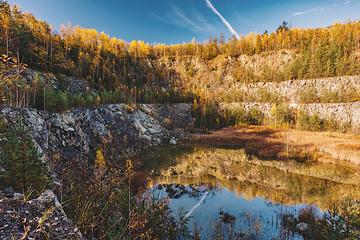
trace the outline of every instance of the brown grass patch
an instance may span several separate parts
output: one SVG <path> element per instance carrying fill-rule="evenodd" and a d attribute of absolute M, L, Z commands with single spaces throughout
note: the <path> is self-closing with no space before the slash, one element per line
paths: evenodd
<path fill-rule="evenodd" d="M 291 153 L 298 153 L 301 155 L 307 155 L 310 157 L 316 153 L 318 156 L 319 161 L 331 162 L 344 161 L 349 161 L 360 166 L 360 137 L 355 135 L 325 132 L 311 132 L 295 130 L 276 129 L 260 126 L 251 126 L 242 128 L 225 128 L 219 131 L 214 131 L 207 135 L 195 136 L 194 139 L 202 143 L 217 146 L 222 146 L 239 147 L 254 150 L 256 155 L 261 157 L 278 158 L 290 157 L 296 159 L 296 156 L 291 156 Z"/>
<path fill-rule="evenodd" d="M 251 126 L 244 128 L 225 128 L 219 131 L 214 131 L 207 135 L 196 136 L 195 140 L 199 141 L 202 143 L 217 146 L 222 146 L 239 147 L 254 150 L 254 154 L 259 156 L 266 157 L 273 157 L 277 158 L 279 153 L 283 150 L 284 146 L 283 142 L 271 136 L 275 133 L 280 130 L 266 128 L 266 127 Z"/>

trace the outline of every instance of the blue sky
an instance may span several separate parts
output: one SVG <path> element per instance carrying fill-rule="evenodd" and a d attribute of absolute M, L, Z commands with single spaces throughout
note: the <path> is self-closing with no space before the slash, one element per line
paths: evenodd
<path fill-rule="evenodd" d="M 62 23 L 82 26 L 82 27 L 95 29 L 99 32 L 104 32 L 113 37 L 119 38 L 129 42 L 133 40 L 143 40 L 144 42 L 155 43 L 175 44 L 184 42 L 189 43 L 194 37 L 197 42 L 202 42 L 210 36 L 219 36 L 222 32 L 228 40 L 232 35 L 230 27 L 239 35 L 253 32 L 262 33 L 266 30 L 273 33 L 282 22 L 286 21 L 295 27 L 325 27 L 331 25 L 336 21 L 343 22 L 347 19 L 360 20 L 360 0 L 303 0 L 299 1 L 289 0 L 171 0 L 134 0 L 130 1 L 120 0 L 8 0 L 9 4 L 15 3 L 20 6 L 22 11 L 26 10 L 34 14 L 36 18 L 44 20 L 59 30 Z M 209 2 L 214 7 L 210 7 Z"/>

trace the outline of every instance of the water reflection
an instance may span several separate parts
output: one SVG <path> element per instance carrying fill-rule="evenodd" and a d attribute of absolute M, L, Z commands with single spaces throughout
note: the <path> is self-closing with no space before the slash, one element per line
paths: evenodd
<path fill-rule="evenodd" d="M 284 214 L 296 215 L 299 210 L 305 206 L 310 205 L 316 206 L 319 212 L 327 210 L 330 205 L 335 204 L 350 196 L 355 199 L 360 199 L 360 187 L 352 184 L 346 184 L 328 180 L 322 178 L 335 178 L 330 173 L 336 172 L 338 180 L 347 179 L 349 175 L 342 177 L 342 173 L 348 173 L 349 169 L 342 169 L 335 165 L 323 165 L 319 164 L 312 168 L 312 174 L 320 177 L 313 177 L 302 174 L 292 173 L 285 168 L 269 167 L 270 160 L 259 160 L 252 162 L 248 160 L 241 149 L 222 149 L 200 146 L 185 146 L 178 148 L 170 148 L 161 150 L 144 161 L 144 167 L 153 174 L 152 182 L 149 187 L 161 195 L 170 197 L 170 207 L 175 210 L 181 207 L 190 212 L 192 217 L 190 227 L 202 229 L 201 233 L 204 239 L 208 239 L 210 233 L 214 232 L 220 218 L 224 218 L 225 213 L 235 217 L 234 228 L 246 232 L 261 235 L 263 239 L 277 238 L 281 228 L 281 221 Z M 300 173 L 308 171 L 309 166 L 295 166 L 295 170 Z M 291 239 L 302 238 L 295 233 L 292 233 Z"/>
<path fill-rule="evenodd" d="M 296 215 L 297 211 L 305 206 L 301 204 L 294 206 L 287 206 L 271 201 L 266 201 L 264 197 L 260 198 L 256 197 L 250 199 L 233 191 L 228 190 L 226 187 L 212 186 L 205 182 L 196 185 L 193 183 L 189 185 L 184 185 L 177 183 L 156 183 L 152 186 L 155 193 L 161 196 L 170 196 L 170 208 L 174 210 L 182 208 L 192 217 L 189 223 L 190 229 L 196 228 L 201 229 L 200 232 L 203 239 L 211 238 L 216 240 L 215 229 L 219 229 L 218 223 L 224 224 L 221 227 L 222 231 L 227 227 L 231 228 L 238 233 L 242 233 L 248 236 L 253 235 L 261 239 L 270 239 L 278 237 L 282 226 L 281 222 L 283 214 Z M 301 237 L 293 232 L 293 240 Z"/>

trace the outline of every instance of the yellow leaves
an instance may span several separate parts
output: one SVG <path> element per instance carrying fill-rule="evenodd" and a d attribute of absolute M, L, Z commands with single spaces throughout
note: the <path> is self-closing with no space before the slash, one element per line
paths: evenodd
<path fill-rule="evenodd" d="M 129 160 L 127 160 L 126 167 L 126 172 L 129 174 L 132 172 L 133 166 L 132 162 L 129 158 Z"/>
<path fill-rule="evenodd" d="M 137 41 L 133 40 L 130 44 L 129 53 L 136 53 L 137 49 L 138 49 L 138 45 Z"/>
<path fill-rule="evenodd" d="M 276 104 L 273 104 L 272 109 L 271 107 L 270 114 L 272 115 L 276 113 Z"/>
<path fill-rule="evenodd" d="M 100 149 L 96 151 L 95 168 L 98 174 L 101 176 L 105 173 L 106 169 L 106 166 L 103 154 L 101 150 Z"/>

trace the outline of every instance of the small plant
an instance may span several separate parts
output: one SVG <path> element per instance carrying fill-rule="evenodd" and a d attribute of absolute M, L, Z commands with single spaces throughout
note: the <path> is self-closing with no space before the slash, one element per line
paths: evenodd
<path fill-rule="evenodd" d="M 211 68 L 211 71 L 217 71 L 218 69 L 218 68 L 215 64 L 215 66 Z"/>
<path fill-rule="evenodd" d="M 314 131 L 318 131 L 322 130 L 323 126 L 323 121 L 319 116 L 319 115 L 315 113 L 315 114 L 312 115 L 309 121 L 310 121 L 310 130 Z"/>
<path fill-rule="evenodd" d="M 256 108 L 252 108 L 247 115 L 247 121 L 249 124 L 256 125 L 261 125 L 264 119 L 264 115 L 260 110 Z"/>
<path fill-rule="evenodd" d="M 298 214 L 298 220 L 299 222 L 303 222 L 312 225 L 310 226 L 315 226 L 316 223 L 319 218 L 317 211 L 317 209 L 313 206 L 309 205 L 304 208 L 301 209 Z"/>
<path fill-rule="evenodd" d="M 253 156 L 255 156 L 257 153 L 256 149 L 254 147 L 250 146 L 246 148 L 245 149 L 245 153 L 248 157 L 250 160 L 251 160 Z"/>
<path fill-rule="evenodd" d="M 314 103 L 319 102 L 319 98 L 318 96 L 315 88 L 310 88 L 302 91 L 300 95 L 300 102 L 303 103 Z"/>
<path fill-rule="evenodd" d="M 134 111 L 134 110 L 131 106 L 127 105 L 125 105 L 125 108 L 124 106 L 126 113 L 132 114 Z"/>

